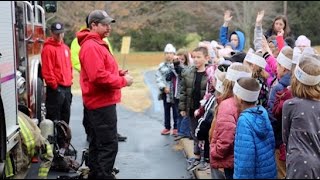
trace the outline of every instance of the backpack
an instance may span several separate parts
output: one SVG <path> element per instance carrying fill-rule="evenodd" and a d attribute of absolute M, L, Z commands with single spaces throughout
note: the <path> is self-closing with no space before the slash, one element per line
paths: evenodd
<path fill-rule="evenodd" d="M 56 139 L 56 142 L 59 148 L 68 148 L 71 143 L 71 137 L 72 139 L 71 131 L 69 126 L 65 121 L 61 120 L 58 120 L 54 121 L 54 135 Z"/>
<path fill-rule="evenodd" d="M 61 120 L 55 120 L 54 123 L 54 133 L 53 142 L 54 146 L 53 151 L 54 156 L 52 164 L 51 169 L 58 171 L 67 172 L 71 171 L 69 170 L 77 171 L 80 166 L 80 163 L 76 161 L 77 157 L 77 152 L 71 143 L 71 137 L 72 139 L 71 130 L 69 126 L 65 121 Z"/>

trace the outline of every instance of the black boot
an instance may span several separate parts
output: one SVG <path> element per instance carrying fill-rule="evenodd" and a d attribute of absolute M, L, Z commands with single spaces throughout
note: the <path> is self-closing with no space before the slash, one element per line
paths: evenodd
<path fill-rule="evenodd" d="M 123 136 L 118 133 L 117 135 L 118 137 L 118 141 L 122 142 L 125 141 L 126 141 L 127 137 L 125 136 Z"/>

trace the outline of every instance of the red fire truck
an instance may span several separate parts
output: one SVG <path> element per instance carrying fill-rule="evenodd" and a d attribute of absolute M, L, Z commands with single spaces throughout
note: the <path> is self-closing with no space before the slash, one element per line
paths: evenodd
<path fill-rule="evenodd" d="M 18 110 L 27 114 L 38 123 L 41 121 L 42 114 L 44 110 L 44 100 L 45 96 L 44 85 L 41 73 L 41 52 L 43 44 L 45 40 L 46 28 L 46 20 L 45 13 L 56 12 L 56 2 L 52 1 L 2 1 L 0 4 L 1 17 L 0 18 L 0 102 L 0 177 L 4 177 L 5 156 L 17 143 L 16 138 L 19 134 L 19 128 L 17 116 Z"/>

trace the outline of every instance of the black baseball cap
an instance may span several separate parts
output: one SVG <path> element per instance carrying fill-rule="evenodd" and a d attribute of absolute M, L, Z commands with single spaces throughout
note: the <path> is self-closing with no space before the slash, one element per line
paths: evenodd
<path fill-rule="evenodd" d="M 107 14 L 106 11 L 102 10 L 95 10 L 91 12 L 90 13 L 88 17 L 88 24 L 92 24 L 90 23 L 95 22 L 105 24 L 115 23 L 116 21 Z"/>
<path fill-rule="evenodd" d="M 63 24 L 59 22 L 56 22 L 51 25 L 51 29 L 52 33 L 57 34 L 63 33 L 64 31 L 64 25 Z"/>

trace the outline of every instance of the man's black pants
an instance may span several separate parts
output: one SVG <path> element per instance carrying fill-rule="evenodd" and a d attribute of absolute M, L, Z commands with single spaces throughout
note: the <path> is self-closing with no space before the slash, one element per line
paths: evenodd
<path fill-rule="evenodd" d="M 63 120 L 68 124 L 69 124 L 70 118 L 70 111 L 72 100 L 72 98 L 71 87 L 64 87 L 59 85 L 57 89 L 55 90 L 48 86 L 47 85 L 46 92 L 46 109 L 47 113 L 46 114 L 46 118 L 52 120 Z"/>
<path fill-rule="evenodd" d="M 92 110 L 90 110 L 85 107 L 85 116 L 83 124 L 88 135 L 90 140 L 89 143 L 89 160 L 88 165 L 90 169 L 89 177 L 97 179 L 113 179 L 114 177 L 112 173 L 113 168 L 118 150 L 117 127 L 117 121 L 116 104 Z"/>

